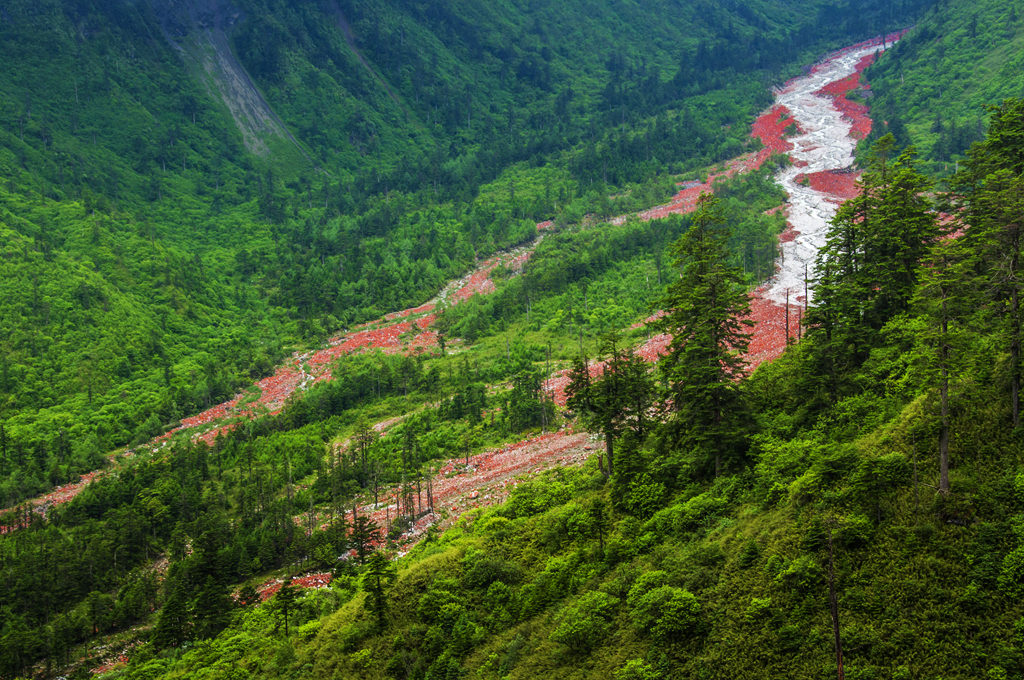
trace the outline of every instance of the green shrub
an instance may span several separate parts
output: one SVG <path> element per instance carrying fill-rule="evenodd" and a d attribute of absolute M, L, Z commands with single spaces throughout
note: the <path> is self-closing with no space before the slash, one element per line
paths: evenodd
<path fill-rule="evenodd" d="M 641 598 L 652 590 L 669 584 L 669 576 L 667 572 L 662 570 L 654 570 L 642 573 L 634 582 L 630 588 L 627 598 L 627 605 L 631 608 L 636 608 Z"/>
<path fill-rule="evenodd" d="M 563 609 L 558 618 L 558 624 L 550 636 L 551 640 L 565 645 L 575 652 L 585 652 L 600 644 L 610 630 L 610 623 L 619 599 L 600 591 L 589 591 L 569 606 Z"/>
<path fill-rule="evenodd" d="M 670 586 L 661 586 L 646 593 L 637 600 L 631 614 L 632 621 L 637 630 L 648 633 L 656 642 L 667 644 L 690 638 L 699 633 L 702 627 L 701 608 L 697 598 L 689 591 Z"/>
<path fill-rule="evenodd" d="M 661 537 L 668 537 L 676 535 L 683 524 L 685 512 L 683 505 L 679 504 L 675 504 L 657 511 L 645 525 L 645 527 L 653 531 Z"/>
<path fill-rule="evenodd" d="M 440 609 L 437 616 L 437 620 L 443 631 L 447 633 L 451 633 L 457 624 L 464 616 L 466 612 L 465 607 L 460 603 L 454 602 L 443 605 Z"/>
<path fill-rule="evenodd" d="M 467 555 L 463 562 L 464 570 L 463 583 L 466 588 L 481 589 L 488 587 L 491 583 L 500 582 L 511 584 L 518 583 L 522 578 L 522 573 L 519 567 L 515 564 L 499 557 L 492 556 L 482 552 L 476 551 Z"/>
<path fill-rule="evenodd" d="M 441 610 L 444 606 L 458 602 L 459 598 L 448 590 L 436 589 L 428 589 L 419 599 L 417 610 L 418 617 L 428 622 L 432 622 L 436 620 Z"/>
<path fill-rule="evenodd" d="M 745 569 L 754 565 L 760 556 L 760 547 L 756 540 L 751 539 L 746 542 L 740 552 L 738 560 L 739 565 Z"/>
<path fill-rule="evenodd" d="M 834 534 L 836 543 L 845 548 L 854 549 L 864 547 L 869 543 L 874 531 L 873 524 L 864 514 L 850 514 L 840 524 Z"/>
<path fill-rule="evenodd" d="M 651 480 L 647 474 L 642 474 L 630 483 L 624 502 L 627 510 L 639 518 L 650 518 L 663 503 L 667 492 L 664 484 Z"/>
<path fill-rule="evenodd" d="M 778 555 L 771 555 L 765 563 L 764 568 L 765 573 L 773 578 L 777 578 L 785 567 L 786 566 L 784 558 Z"/>
<path fill-rule="evenodd" d="M 745 619 L 750 623 L 757 623 L 762 621 L 770 614 L 772 602 L 771 596 L 763 598 L 753 598 L 750 604 L 744 614 Z"/>
<path fill-rule="evenodd" d="M 815 558 L 807 555 L 803 555 L 792 561 L 779 575 L 779 578 L 791 588 L 802 593 L 809 592 L 821 583 L 822 573 L 821 567 Z"/>
<path fill-rule="evenodd" d="M 691 498 L 685 503 L 681 529 L 685 531 L 694 531 L 700 528 L 724 508 L 727 502 L 727 498 L 717 497 L 709 491 Z"/>
<path fill-rule="evenodd" d="M 614 673 L 614 680 L 660 680 L 662 675 L 648 664 L 639 659 L 631 659 Z"/>
<path fill-rule="evenodd" d="M 998 578 L 1000 589 L 1008 595 L 1016 599 L 1024 595 L 1024 546 L 1019 546 L 1004 557 L 1001 573 Z"/>

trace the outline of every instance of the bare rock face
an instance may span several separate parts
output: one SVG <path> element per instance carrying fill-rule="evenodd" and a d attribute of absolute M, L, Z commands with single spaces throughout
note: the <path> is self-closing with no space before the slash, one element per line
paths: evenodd
<path fill-rule="evenodd" d="M 302 151 L 301 147 L 280 118 L 269 105 L 255 83 L 234 53 L 229 36 L 233 27 L 244 18 L 243 12 L 227 0 L 149 0 L 149 4 L 159 22 L 163 34 L 183 59 L 193 76 L 202 81 L 210 95 L 224 104 L 234 120 L 249 152 L 266 157 L 270 152 L 270 146 L 275 140 L 290 142 Z"/>

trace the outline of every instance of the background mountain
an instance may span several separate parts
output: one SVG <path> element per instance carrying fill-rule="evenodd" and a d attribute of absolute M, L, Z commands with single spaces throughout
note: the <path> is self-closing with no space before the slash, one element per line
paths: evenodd
<path fill-rule="evenodd" d="M 1016 3 L 982 1 L 971 3 L 937 2 L 885 59 L 868 71 L 874 95 L 870 102 L 879 125 L 874 130 L 875 139 L 890 130 L 901 144 L 915 143 L 930 168 L 943 174 L 952 173 L 956 159 L 962 159 L 969 146 L 983 136 L 988 120 L 987 107 L 1001 103 L 1005 98 L 1024 96 L 1024 9 Z"/>

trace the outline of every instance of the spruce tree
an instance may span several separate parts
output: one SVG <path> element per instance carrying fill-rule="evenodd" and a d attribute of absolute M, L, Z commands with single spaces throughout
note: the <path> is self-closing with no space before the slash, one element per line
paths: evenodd
<path fill-rule="evenodd" d="M 202 639 L 214 637 L 230 623 L 231 615 L 234 605 L 227 587 L 217 582 L 212 576 L 208 576 L 194 601 L 193 607 L 195 615 L 194 630 L 196 638 Z"/>
<path fill-rule="evenodd" d="M 918 281 L 920 263 L 938 234 L 935 217 L 926 197 L 932 185 L 916 168 L 916 152 L 912 147 L 903 151 L 890 168 L 881 167 L 885 182 L 878 187 L 872 223 L 863 230 L 864 242 L 864 260 L 862 289 L 866 296 L 865 321 L 871 329 L 879 329 L 894 316 L 907 310 Z"/>
<path fill-rule="evenodd" d="M 368 559 L 362 581 L 364 589 L 368 595 L 370 607 L 376 617 L 378 628 L 383 630 L 386 625 L 387 602 L 386 595 L 386 590 L 396 577 L 395 568 L 386 555 L 380 551 L 375 551 Z"/>
<path fill-rule="evenodd" d="M 893 162 L 888 161 L 896 142 L 890 133 L 878 140 L 869 153 L 869 167 L 862 177 L 860 193 L 842 205 L 831 222 L 824 245 L 817 255 L 814 303 L 806 316 L 809 334 L 830 401 L 839 400 L 842 390 L 840 377 L 856 370 L 881 339 L 881 330 L 894 316 L 908 310 L 918 281 L 919 265 L 937 234 L 935 219 L 925 196 L 931 185 L 916 169 L 914 149 L 907 149 Z"/>
<path fill-rule="evenodd" d="M 167 576 L 164 587 L 167 594 L 152 633 L 152 642 L 159 648 L 176 647 L 191 638 L 191 618 L 189 612 L 189 601 L 186 580 L 179 565 L 173 565 Z"/>
<path fill-rule="evenodd" d="M 292 584 L 292 577 L 289 576 L 284 582 L 275 597 L 275 603 L 281 613 L 284 625 L 285 637 L 289 636 L 289 618 L 298 596 L 295 588 Z"/>
<path fill-rule="evenodd" d="M 717 477 L 724 465 L 737 459 L 744 449 L 748 418 L 738 383 L 748 367 L 744 357 L 750 339 L 749 302 L 742 270 L 730 263 L 726 243 L 730 233 L 717 198 L 705 194 L 700 198 L 689 229 L 671 247 L 681 276 L 668 287 L 663 303 L 666 314 L 656 325 L 673 336 L 668 353 L 660 364 L 674 411 L 668 423 L 668 432 L 673 443 L 695 453 L 698 467 L 711 467 Z"/>
<path fill-rule="evenodd" d="M 950 383 L 963 368 L 964 321 L 968 316 L 968 296 L 963 293 L 964 268 L 967 261 L 962 242 L 948 240 L 936 244 L 930 256 L 924 261 L 915 304 L 925 324 L 916 335 L 920 348 L 918 356 L 923 366 L 927 383 L 938 392 L 940 421 L 938 441 L 939 463 L 939 491 L 944 494 L 950 492 L 949 471 L 949 447 L 951 438 Z"/>
<path fill-rule="evenodd" d="M 372 548 L 374 543 L 380 539 L 380 531 L 378 526 L 372 519 L 365 515 L 357 515 L 352 522 L 352 531 L 349 539 L 351 544 L 355 550 L 360 565 L 365 564 L 367 556 Z"/>
<path fill-rule="evenodd" d="M 967 160 L 952 182 L 953 192 L 964 233 L 963 239 L 972 254 L 969 283 L 979 305 L 987 308 L 1000 333 L 1009 358 L 1011 419 L 1015 428 L 1021 425 L 1020 405 L 1022 346 L 1024 339 L 1021 308 L 1024 291 L 1024 159 L 1024 99 L 1010 99 L 991 109 L 990 129 L 986 139 L 972 147 Z"/>

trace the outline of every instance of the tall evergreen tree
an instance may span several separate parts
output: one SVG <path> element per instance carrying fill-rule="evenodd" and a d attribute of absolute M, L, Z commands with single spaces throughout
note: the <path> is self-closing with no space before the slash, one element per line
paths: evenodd
<path fill-rule="evenodd" d="M 159 648 L 176 647 L 191 638 L 191 620 L 189 614 L 189 601 L 186 581 L 181 566 L 176 564 L 169 571 L 164 587 L 167 594 L 152 634 L 152 641 Z"/>
<path fill-rule="evenodd" d="M 234 603 L 231 598 L 227 587 L 219 583 L 211 576 L 207 576 L 204 584 L 199 591 L 193 605 L 195 620 L 194 628 L 196 637 L 201 639 L 214 637 L 229 624 Z"/>
<path fill-rule="evenodd" d="M 395 567 L 384 553 L 376 550 L 367 561 L 366 570 L 363 576 L 363 587 L 369 598 L 370 607 L 376 618 L 378 627 L 382 630 L 386 625 L 387 605 L 386 590 L 396 577 Z"/>
<path fill-rule="evenodd" d="M 885 168 L 885 161 L 881 159 L 881 181 L 876 191 L 873 222 L 864 229 L 864 281 L 861 288 L 868 295 L 864 319 L 872 329 L 879 329 L 892 317 L 908 309 L 918 280 L 920 263 L 938 234 L 935 218 L 926 196 L 931 189 L 931 184 L 916 168 L 916 150 L 910 147 L 901 153 L 890 168 Z"/>
<path fill-rule="evenodd" d="M 696 452 L 700 467 L 711 466 L 716 476 L 725 464 L 737 458 L 744 449 L 748 420 L 738 384 L 747 367 L 744 355 L 749 343 L 749 302 L 742 271 L 729 263 L 727 246 L 728 226 L 715 196 L 701 195 L 689 230 L 671 247 L 681 276 L 669 285 L 663 304 L 666 314 L 655 325 L 673 336 L 668 353 L 660 365 L 668 386 L 668 394 L 675 412 L 668 422 L 668 432 L 674 444 Z"/>
<path fill-rule="evenodd" d="M 379 540 L 380 532 L 379 528 L 375 522 L 369 517 L 365 515 L 357 515 L 353 520 L 349 540 L 356 552 L 359 564 L 363 565 L 374 543 Z"/>
<path fill-rule="evenodd" d="M 284 582 L 275 597 L 275 603 L 283 618 L 285 637 L 287 638 L 289 634 L 289 619 L 298 596 L 295 588 L 292 584 L 292 578 L 289 576 Z"/>
<path fill-rule="evenodd" d="M 1024 99 L 1010 99 L 991 109 L 990 130 L 985 140 L 972 147 L 967 160 L 952 182 L 954 194 L 959 203 L 959 216 L 964 229 L 964 240 L 974 254 L 970 281 L 980 303 L 989 305 L 1009 356 L 1010 367 L 1010 408 L 1013 427 L 1021 425 L 1020 405 L 1022 346 L 1024 335 L 1022 324 L 1021 298 L 1024 293 L 1024 162 Z"/>
<path fill-rule="evenodd" d="M 966 304 L 970 297 L 962 291 L 964 276 L 964 265 L 968 260 L 964 256 L 961 242 L 947 240 L 936 244 L 922 267 L 921 281 L 915 301 L 925 323 L 917 336 L 921 348 L 926 379 L 938 391 L 940 420 L 938 443 L 939 461 L 939 491 L 944 494 L 950 492 L 949 471 L 949 450 L 952 431 L 950 411 L 951 392 L 950 384 L 964 364 L 959 356 L 963 350 L 964 321 L 968 315 Z"/>
<path fill-rule="evenodd" d="M 847 374 L 861 364 L 879 341 L 881 329 L 894 316 L 908 309 L 918 280 L 919 264 L 937 235 L 935 220 L 925 196 L 930 187 L 928 181 L 916 170 L 914 149 L 906 149 L 893 163 L 889 161 L 895 145 L 895 138 L 889 133 L 876 142 L 869 155 L 869 167 L 862 177 L 860 193 L 839 208 L 829 227 L 825 244 L 818 253 L 814 303 L 806 318 L 816 351 L 820 374 L 826 382 L 826 390 L 833 402 L 841 396 L 840 375 Z"/>

